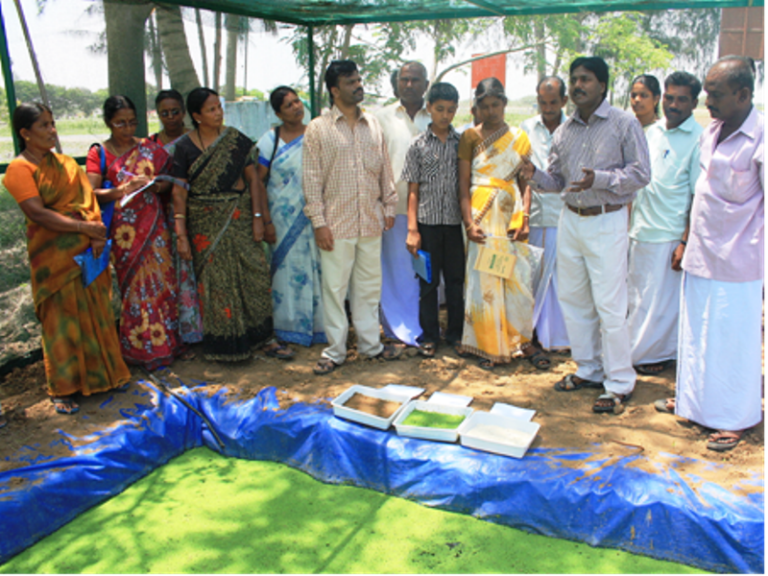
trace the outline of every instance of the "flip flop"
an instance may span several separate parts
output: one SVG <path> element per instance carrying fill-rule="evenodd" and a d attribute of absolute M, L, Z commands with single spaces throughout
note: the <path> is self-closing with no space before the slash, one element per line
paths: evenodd
<path fill-rule="evenodd" d="M 429 342 L 421 345 L 421 346 L 418 350 L 420 355 L 426 358 L 434 358 L 436 351 L 436 343 Z"/>
<path fill-rule="evenodd" d="M 561 380 L 555 383 L 554 387 L 556 391 L 563 392 L 571 392 L 579 390 L 583 388 L 598 388 L 602 387 L 602 383 L 590 381 L 583 379 L 578 383 L 574 381 L 575 374 L 568 374 Z"/>
<path fill-rule="evenodd" d="M 79 406 L 69 397 L 52 397 L 51 400 L 54 405 L 55 410 L 58 414 L 69 415 L 73 415 L 79 412 Z"/>
<path fill-rule="evenodd" d="M 482 369 L 488 371 L 493 371 L 497 365 L 493 361 L 483 358 L 485 359 L 481 359 L 478 363 L 478 366 Z"/>
<path fill-rule="evenodd" d="M 314 374 L 319 375 L 325 375 L 331 373 L 340 365 L 328 358 L 321 357 L 318 361 L 313 369 Z"/>
<path fill-rule="evenodd" d="M 288 347 L 276 341 L 265 345 L 270 347 L 261 349 L 266 356 L 283 360 L 287 360 L 292 358 L 295 356 L 296 352 Z"/>
<path fill-rule="evenodd" d="M 383 349 L 377 354 L 368 358 L 373 359 L 381 359 L 389 361 L 398 359 L 402 355 L 403 349 L 395 345 L 388 344 L 383 346 Z"/>
<path fill-rule="evenodd" d="M 598 413 L 613 413 L 618 414 L 623 411 L 623 407 L 632 398 L 632 393 L 624 394 L 616 394 L 607 390 L 606 392 L 598 397 L 593 405 L 593 412 Z M 614 403 L 611 405 L 606 405 L 598 403 L 602 400 L 610 400 Z"/>
<path fill-rule="evenodd" d="M 709 439 L 707 443 L 707 448 L 714 451 L 723 452 L 731 450 L 737 446 L 742 438 L 742 434 L 740 432 L 718 431 L 709 436 Z"/>
<path fill-rule="evenodd" d="M 671 400 L 673 405 L 675 403 L 674 399 L 670 399 L 664 398 L 665 399 L 659 399 L 654 402 L 654 408 L 659 412 L 669 414 L 674 414 L 674 407 L 670 410 L 668 406 L 670 400 Z"/>
<path fill-rule="evenodd" d="M 665 361 L 635 366 L 634 368 L 636 372 L 643 375 L 652 376 L 657 376 L 669 367 L 675 360 L 667 360 Z M 658 367 L 657 371 L 651 368 L 651 367 Z"/>
<path fill-rule="evenodd" d="M 454 350 L 454 351 L 458 356 L 462 358 L 466 358 L 472 356 L 472 354 L 471 353 L 464 350 L 463 345 L 459 342 L 451 344 Z"/>
<path fill-rule="evenodd" d="M 529 362 L 536 368 L 540 370 L 548 370 L 551 366 L 551 361 L 542 350 L 538 350 L 530 355 L 523 357 Z"/>

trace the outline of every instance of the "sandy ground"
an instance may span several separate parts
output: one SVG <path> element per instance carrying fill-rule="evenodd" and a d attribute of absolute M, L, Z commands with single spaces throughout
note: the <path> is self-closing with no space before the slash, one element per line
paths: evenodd
<path fill-rule="evenodd" d="M 521 358 L 490 373 L 479 368 L 475 358 L 460 359 L 447 345 L 440 348 L 434 359 L 424 359 L 409 347 L 398 361 L 359 359 L 352 348 L 347 363 L 327 376 L 315 376 L 311 370 L 323 347 L 318 345 L 308 349 L 298 347 L 296 358 L 286 361 L 269 358 L 257 352 L 252 360 L 234 364 L 208 362 L 201 359 L 177 360 L 169 369 L 191 387 L 193 378 L 208 383 L 201 388 L 210 394 L 227 385 L 232 399 L 254 397 L 263 387 L 274 386 L 283 408 L 297 402 L 328 402 L 354 383 L 377 387 L 395 383 L 426 388 L 425 398 L 437 390 L 474 397 L 472 408 L 488 410 L 497 401 L 537 410 L 534 420 L 542 426 L 533 447 L 558 448 L 594 453 L 593 459 L 606 460 L 606 464 L 639 451 L 644 456 L 632 464 L 657 473 L 656 463 L 671 463 L 670 454 L 695 460 L 675 462 L 675 470 L 692 482 L 714 482 L 729 489 L 762 491 L 762 487 L 750 486 L 750 480 L 764 475 L 764 430 L 762 424 L 747 432 L 737 449 L 721 454 L 706 450 L 706 430 L 695 424 L 654 410 L 653 401 L 674 394 L 675 367 L 670 367 L 657 377 L 640 377 L 633 397 L 623 414 L 594 414 L 590 408 L 600 391 L 590 388 L 568 393 L 556 392 L 552 385 L 576 367 L 567 354 L 549 353 L 553 365 L 549 371 L 540 371 Z M 106 432 L 124 419 L 119 411 L 140 402 L 142 372 L 134 369 L 134 382 L 127 394 L 107 393 L 81 399 L 81 411 L 75 416 L 57 415 L 46 396 L 42 361 L 8 374 L 0 383 L 0 400 L 10 424 L 0 431 L 0 471 L 27 466 L 30 455 L 39 450 L 62 457 L 70 452 L 59 440 L 58 429 L 75 436 Z"/>

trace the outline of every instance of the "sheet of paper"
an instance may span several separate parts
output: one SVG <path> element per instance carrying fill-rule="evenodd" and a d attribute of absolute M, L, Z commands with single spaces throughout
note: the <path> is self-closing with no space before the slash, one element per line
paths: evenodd
<path fill-rule="evenodd" d="M 450 406 L 466 407 L 473 401 L 473 397 L 441 392 L 436 392 L 431 395 L 427 403 L 431 403 Z"/>
<path fill-rule="evenodd" d="M 531 409 L 527 409 L 504 403 L 497 402 L 493 406 L 490 411 L 491 414 L 495 414 L 501 416 L 505 416 L 519 419 L 527 421 L 531 421 L 536 411 Z"/>
<path fill-rule="evenodd" d="M 389 384 L 382 388 L 382 390 L 406 397 L 411 398 L 411 399 L 417 397 L 423 393 L 425 389 L 411 386 L 394 384 Z"/>
<path fill-rule="evenodd" d="M 498 251 L 484 246 L 479 248 L 478 256 L 475 265 L 475 270 L 497 276 L 506 279 L 510 279 L 514 270 L 514 266 L 516 261 L 516 256 L 506 252 Z"/>
<path fill-rule="evenodd" d="M 121 208 L 125 207 L 134 197 L 156 183 L 156 179 L 152 179 L 149 183 L 142 187 L 125 196 L 121 199 L 120 204 Z"/>

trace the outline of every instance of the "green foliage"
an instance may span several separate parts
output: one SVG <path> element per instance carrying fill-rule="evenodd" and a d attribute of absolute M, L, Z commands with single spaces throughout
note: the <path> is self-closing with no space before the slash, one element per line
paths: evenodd
<path fill-rule="evenodd" d="M 101 108 L 107 95 L 105 90 L 100 90 L 94 93 L 85 88 L 67 88 L 47 83 L 46 87 L 51 107 L 56 117 L 63 117 L 81 114 L 89 117 Z M 17 79 L 14 83 L 17 101 L 22 102 L 41 101 L 42 99 L 36 83 Z"/>

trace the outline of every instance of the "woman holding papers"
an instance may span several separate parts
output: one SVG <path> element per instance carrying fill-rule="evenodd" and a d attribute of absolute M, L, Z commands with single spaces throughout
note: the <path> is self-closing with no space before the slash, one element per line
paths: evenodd
<path fill-rule="evenodd" d="M 121 298 L 120 341 L 123 357 L 129 363 L 141 365 L 150 370 L 169 363 L 184 350 L 178 332 L 177 283 L 170 246 L 170 237 L 161 203 L 157 195 L 160 185 L 152 181 L 167 169 L 170 158 L 160 145 L 150 140 L 135 138 L 137 123 L 135 106 L 128 97 L 118 95 L 109 97 L 104 103 L 104 120 L 111 132 L 111 137 L 102 144 L 91 146 L 86 161 L 87 176 L 103 208 L 114 201 L 114 213 L 109 234 L 113 242 L 113 259 Z"/>
<path fill-rule="evenodd" d="M 22 152 L 8 165 L 3 184 L 19 204 L 27 219 L 27 240 L 30 259 L 32 290 L 36 314 L 42 325 L 42 339 L 48 392 L 58 413 L 73 414 L 80 410 L 72 396 L 79 392 L 86 395 L 128 386 L 131 375 L 121 355 L 110 298 L 111 278 L 107 270 L 86 287 L 80 269 L 73 257 L 91 248 L 95 256 L 100 256 L 106 245 L 106 229 L 101 220 L 101 212 L 91 186 L 80 168 L 71 157 L 50 152 L 56 141 L 56 129 L 50 109 L 40 104 L 22 104 L 14 111 L 13 124 Z"/>
<path fill-rule="evenodd" d="M 530 198 L 520 193 L 527 188 L 519 172 L 522 158 L 529 154 L 531 146 L 525 131 L 507 125 L 504 120 L 504 109 L 507 101 L 501 81 L 489 77 L 478 84 L 475 95 L 479 125 L 464 132 L 459 143 L 459 187 L 463 221 L 470 241 L 468 245 L 464 326 L 462 342 L 465 351 L 481 357 L 480 367 L 490 370 L 500 363 L 508 363 L 516 352 L 521 351 L 537 368 L 547 369 L 551 362 L 532 345 L 533 281 L 541 259 L 540 250 L 527 245 Z"/>

